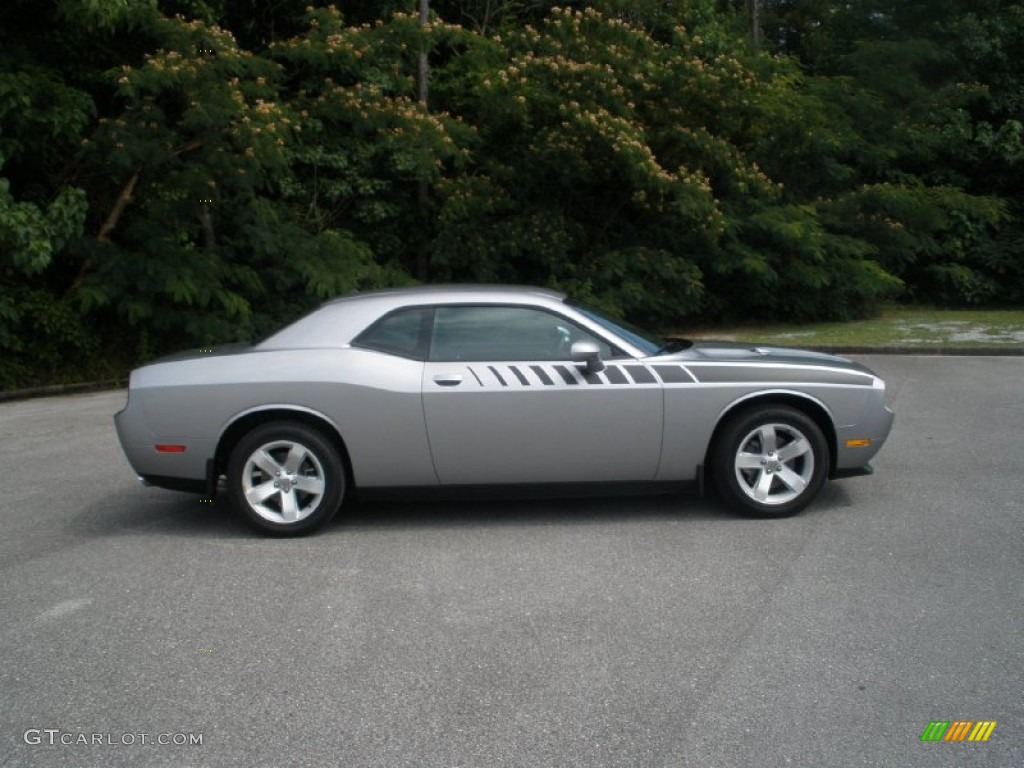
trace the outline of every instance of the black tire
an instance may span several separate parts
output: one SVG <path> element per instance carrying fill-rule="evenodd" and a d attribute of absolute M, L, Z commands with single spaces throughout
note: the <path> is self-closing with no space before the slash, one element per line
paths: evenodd
<path fill-rule="evenodd" d="M 827 478 L 830 458 L 826 439 L 817 424 L 803 412 L 787 406 L 753 406 L 729 418 L 718 435 L 712 453 L 712 472 L 716 487 L 723 498 L 733 509 L 747 516 L 774 518 L 796 514 L 815 498 Z"/>
<path fill-rule="evenodd" d="M 248 523 L 263 533 L 278 536 L 290 536 L 310 533 L 332 519 L 342 503 L 347 486 L 345 469 L 337 447 L 318 430 L 300 423 L 280 421 L 264 424 L 252 430 L 239 441 L 230 455 L 227 471 L 227 488 L 232 504 Z"/>

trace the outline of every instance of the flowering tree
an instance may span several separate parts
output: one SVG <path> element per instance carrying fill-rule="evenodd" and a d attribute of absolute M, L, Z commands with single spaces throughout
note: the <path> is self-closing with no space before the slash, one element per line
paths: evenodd
<path fill-rule="evenodd" d="M 890 295 L 956 303 L 1020 300 L 1021 193 L 1020 3 L 950 0 L 927 12 L 912 4 L 761 0 L 762 53 L 753 49 L 746 0 L 597 0 L 554 7 L 538 0 L 434 0 L 427 24 L 407 0 L 343 5 L 287 0 L 256 6 L 231 0 L 66 0 L 52 5 L 10 0 L 0 13 L 0 349 L 0 386 L 60 376 L 95 376 L 174 347 L 257 336 L 327 297 L 355 289 L 414 280 L 540 283 L 560 287 L 611 310 L 669 328 L 690 317 L 840 318 L 864 315 Z M 418 99 L 417 69 L 424 50 L 430 62 L 430 104 Z"/>

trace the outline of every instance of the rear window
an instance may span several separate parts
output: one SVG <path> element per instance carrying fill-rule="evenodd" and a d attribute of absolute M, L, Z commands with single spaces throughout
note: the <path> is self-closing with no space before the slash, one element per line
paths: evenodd
<path fill-rule="evenodd" d="M 397 310 L 381 318 L 355 338 L 351 345 L 358 347 L 416 360 L 424 360 L 429 342 L 432 308 L 415 307 Z"/>

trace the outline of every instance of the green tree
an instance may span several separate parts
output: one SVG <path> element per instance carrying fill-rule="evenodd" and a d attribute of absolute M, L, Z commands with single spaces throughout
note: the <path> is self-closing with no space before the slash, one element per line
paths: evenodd
<path fill-rule="evenodd" d="M 118 30 L 130 30 L 147 11 L 147 3 L 102 3 L 73 0 L 39 5 L 21 0 L 11 0 L 0 9 L 0 360 L 0 386 L 11 387 L 38 377 L 60 378 L 62 369 L 73 371 L 94 367 L 94 354 L 99 346 L 78 306 L 65 295 L 73 247 L 85 236 L 90 207 L 86 188 L 77 177 L 76 153 L 99 108 L 92 89 L 105 66 L 129 45 Z"/>

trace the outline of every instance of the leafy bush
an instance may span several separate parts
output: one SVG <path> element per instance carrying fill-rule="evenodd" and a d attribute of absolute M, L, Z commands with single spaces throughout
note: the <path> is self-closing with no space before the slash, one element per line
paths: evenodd
<path fill-rule="evenodd" d="M 564 288 L 610 311 L 668 328 L 694 318 L 838 319 L 863 316 L 889 298 L 951 304 L 1000 304 L 1024 300 L 1021 169 L 1024 162 L 1018 3 L 873 4 L 804 2 L 764 4 L 764 53 L 751 47 L 741 3 L 604 0 L 555 8 L 544 4 L 438 0 L 426 26 L 402 3 L 348 3 L 343 8 L 289 0 L 259 9 L 233 0 L 32 3 L 12 0 L 0 37 L 0 385 L 85 374 L 107 359 L 121 366 L 173 348 L 255 337 L 338 293 L 415 280 L 538 283 Z M 416 72 L 421 51 L 430 57 L 429 103 L 420 103 Z"/>

